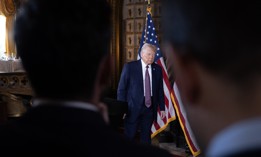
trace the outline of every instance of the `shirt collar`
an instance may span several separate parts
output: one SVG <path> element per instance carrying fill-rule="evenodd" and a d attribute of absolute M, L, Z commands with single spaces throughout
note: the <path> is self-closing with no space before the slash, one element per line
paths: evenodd
<path fill-rule="evenodd" d="M 207 152 L 206 156 L 211 157 L 215 157 L 227 155 L 241 151 L 247 150 L 253 148 L 261 148 L 261 136 L 259 136 L 261 131 L 261 118 L 257 118 L 257 119 L 248 120 L 234 125 L 226 129 L 218 134 L 211 142 L 207 151 Z"/>
<path fill-rule="evenodd" d="M 98 107 L 93 104 L 81 101 L 67 101 L 55 100 L 39 99 L 35 99 L 34 101 L 33 99 L 33 103 L 32 106 L 35 107 L 45 105 L 51 104 L 55 104 L 60 106 L 67 107 L 78 108 L 82 109 L 89 110 L 93 111 L 98 112 Z"/>
<path fill-rule="evenodd" d="M 146 63 L 145 65 L 145 63 L 141 58 L 142 67 L 144 67 L 144 69 L 147 65 Z M 151 64 L 148 65 L 149 67 L 150 68 L 151 68 Z"/>

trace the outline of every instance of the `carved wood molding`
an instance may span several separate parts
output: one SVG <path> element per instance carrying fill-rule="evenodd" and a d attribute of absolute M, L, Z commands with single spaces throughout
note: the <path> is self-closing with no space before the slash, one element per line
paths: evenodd
<path fill-rule="evenodd" d="M 29 81 L 27 77 L 26 73 L 22 72 L 15 72 L 11 73 L 0 73 L 0 93 L 9 93 L 13 94 L 28 95 L 32 96 L 33 94 Z"/>

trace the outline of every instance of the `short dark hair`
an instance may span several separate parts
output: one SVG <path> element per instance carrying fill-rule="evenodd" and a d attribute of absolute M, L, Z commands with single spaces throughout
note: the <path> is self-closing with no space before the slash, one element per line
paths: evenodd
<path fill-rule="evenodd" d="M 61 98 L 65 97 L 68 98 L 85 94 L 87 99 L 91 97 L 97 72 L 98 67 L 102 58 L 109 54 L 110 39 L 111 31 L 111 10 L 109 5 L 106 0 L 28 0 L 20 11 L 15 22 L 14 33 L 15 31 L 15 40 L 17 47 L 17 51 L 22 60 L 23 65 L 26 70 L 32 86 L 34 88 L 35 94 L 39 96 Z"/>
<path fill-rule="evenodd" d="M 225 75 L 234 80 L 255 75 L 260 75 L 261 69 L 261 25 L 260 21 L 261 13 L 261 1 L 259 0 L 244 1 L 232 0 L 227 1 L 217 0 L 163 0 L 163 13 L 162 17 L 163 23 L 163 34 L 164 40 L 170 42 L 180 55 L 186 56 L 195 59 L 206 68 L 211 71 Z"/>

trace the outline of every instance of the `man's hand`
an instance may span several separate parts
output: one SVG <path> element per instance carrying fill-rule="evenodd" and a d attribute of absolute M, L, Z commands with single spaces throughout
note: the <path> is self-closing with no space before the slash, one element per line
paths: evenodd
<path fill-rule="evenodd" d="M 125 119 L 126 115 L 126 114 L 125 112 L 122 118 L 123 119 Z"/>
<path fill-rule="evenodd" d="M 160 111 L 160 115 L 161 119 L 164 119 L 166 115 L 165 111 Z"/>

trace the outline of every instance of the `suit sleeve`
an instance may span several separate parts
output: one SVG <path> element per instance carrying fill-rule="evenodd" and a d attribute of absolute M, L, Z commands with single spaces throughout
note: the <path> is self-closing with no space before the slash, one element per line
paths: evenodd
<path fill-rule="evenodd" d="M 165 111 L 165 105 L 164 96 L 163 81 L 162 70 L 160 67 L 159 73 L 160 77 L 159 82 L 159 106 L 161 111 Z"/>
<path fill-rule="evenodd" d="M 129 75 L 128 64 L 125 64 L 121 74 L 120 80 L 118 85 L 117 94 L 117 100 L 123 101 L 127 101 L 127 96 L 129 83 L 128 79 L 129 81 Z"/>

